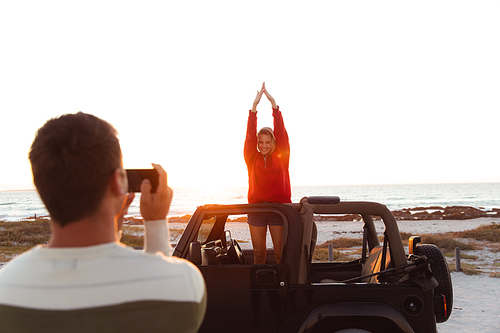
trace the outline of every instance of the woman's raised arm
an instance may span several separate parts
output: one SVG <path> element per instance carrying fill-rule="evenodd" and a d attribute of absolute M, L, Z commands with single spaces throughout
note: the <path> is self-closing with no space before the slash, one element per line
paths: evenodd
<path fill-rule="evenodd" d="M 269 93 L 265 87 L 265 81 L 262 88 L 266 96 L 271 103 L 272 104 L 272 108 L 274 109 L 278 108 L 277 107 L 275 100 Z"/>
<path fill-rule="evenodd" d="M 251 110 L 252 112 L 256 112 L 257 111 L 256 108 L 259 103 L 263 93 L 265 89 L 264 83 L 260 91 L 257 91 L 257 94 L 253 103 L 252 109 Z"/>

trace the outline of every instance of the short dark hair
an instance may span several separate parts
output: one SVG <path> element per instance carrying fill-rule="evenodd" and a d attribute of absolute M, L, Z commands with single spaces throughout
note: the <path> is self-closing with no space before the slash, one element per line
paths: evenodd
<path fill-rule="evenodd" d="M 53 220 L 62 226 L 93 214 L 98 208 L 104 196 L 111 174 L 122 165 L 122 156 L 116 129 L 108 122 L 89 114 L 79 112 L 75 114 L 68 114 L 49 120 L 37 131 L 29 153 L 34 183 L 40 196 Z"/>

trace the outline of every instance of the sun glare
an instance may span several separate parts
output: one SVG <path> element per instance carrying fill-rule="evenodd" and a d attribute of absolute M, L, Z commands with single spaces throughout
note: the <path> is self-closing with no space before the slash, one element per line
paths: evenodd
<path fill-rule="evenodd" d="M 185 173 L 181 172 L 173 172 L 169 174 L 169 184 L 174 187 L 193 188 L 205 190 L 229 188 L 234 187 L 241 187 L 247 185 L 246 174 L 242 176 L 235 173 L 228 173 L 222 174 L 216 171 L 209 172 L 211 171 L 204 170 L 203 174 L 193 175 L 188 172 Z"/>

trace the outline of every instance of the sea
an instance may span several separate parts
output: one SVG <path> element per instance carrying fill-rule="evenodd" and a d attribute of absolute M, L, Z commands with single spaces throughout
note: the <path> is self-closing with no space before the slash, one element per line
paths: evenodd
<path fill-rule="evenodd" d="M 500 183 L 459 183 L 453 184 L 359 185 L 319 186 L 292 186 L 292 202 L 299 202 L 302 197 L 311 196 L 339 196 L 342 201 L 372 201 L 385 204 L 391 211 L 406 208 L 437 206 L 469 206 L 486 210 L 494 208 L 500 208 Z M 201 189 L 187 188 L 173 188 L 174 196 L 168 216 L 182 216 L 193 213 L 198 206 L 209 204 L 235 204 L 247 202 L 247 187 L 234 187 L 230 188 Z M 13 222 L 35 216 L 47 216 L 48 214 L 36 191 L 31 190 L 23 191 L 0 191 L 0 220 Z M 139 193 L 129 209 L 128 215 L 140 217 L 139 204 Z"/>

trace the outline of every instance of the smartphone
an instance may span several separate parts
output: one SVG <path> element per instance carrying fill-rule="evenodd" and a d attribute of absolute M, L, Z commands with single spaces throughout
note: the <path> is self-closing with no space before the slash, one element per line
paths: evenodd
<path fill-rule="evenodd" d="M 159 180 L 159 176 L 158 172 L 154 169 L 126 169 L 128 180 L 129 187 L 128 192 L 141 192 L 140 188 L 141 184 L 144 179 L 149 179 L 151 183 L 152 187 L 151 192 L 152 193 L 156 192 L 158 186 Z"/>

